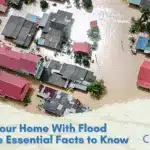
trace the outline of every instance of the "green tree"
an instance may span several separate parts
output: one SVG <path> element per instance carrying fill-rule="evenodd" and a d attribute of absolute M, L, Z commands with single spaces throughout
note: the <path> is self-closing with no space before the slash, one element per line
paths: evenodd
<path fill-rule="evenodd" d="M 98 47 L 98 43 L 96 42 L 94 42 L 92 46 L 92 50 L 95 51 L 96 51 Z"/>
<path fill-rule="evenodd" d="M 30 4 L 35 2 L 37 0 L 24 0 L 25 5 L 26 4 Z"/>
<path fill-rule="evenodd" d="M 27 104 L 31 103 L 31 99 L 29 95 L 27 94 L 24 99 L 24 102 Z"/>
<path fill-rule="evenodd" d="M 106 87 L 104 85 L 104 81 L 102 80 L 97 80 L 91 84 L 88 88 L 88 91 L 92 97 L 96 99 L 100 99 L 102 95 L 104 95 L 106 92 Z"/>
<path fill-rule="evenodd" d="M 146 22 L 148 23 L 145 25 L 145 31 L 150 34 L 150 22 Z"/>
<path fill-rule="evenodd" d="M 95 41 L 95 42 L 100 40 L 100 33 L 99 28 L 91 28 L 93 29 L 89 29 L 87 33 L 89 38 L 93 41 Z"/>
<path fill-rule="evenodd" d="M 40 7 L 43 9 L 45 9 L 49 7 L 49 5 L 45 0 L 41 0 L 40 3 Z"/>
<path fill-rule="evenodd" d="M 74 4 L 76 8 L 80 9 L 81 7 L 81 5 L 80 0 L 74 0 Z"/>
<path fill-rule="evenodd" d="M 92 0 L 82 0 L 83 7 L 87 9 L 89 9 L 93 7 Z"/>
<path fill-rule="evenodd" d="M 140 11 L 142 14 L 140 18 L 140 22 L 143 23 L 143 22 L 147 22 L 150 17 L 150 9 L 147 7 L 142 7 Z"/>
<path fill-rule="evenodd" d="M 83 56 L 82 61 L 82 62 L 85 67 L 89 67 L 90 65 L 90 61 L 89 63 L 90 58 L 87 56 Z"/>

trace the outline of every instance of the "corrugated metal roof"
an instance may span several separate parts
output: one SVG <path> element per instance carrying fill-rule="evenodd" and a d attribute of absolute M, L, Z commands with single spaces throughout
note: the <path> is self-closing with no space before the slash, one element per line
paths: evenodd
<path fill-rule="evenodd" d="M 73 52 L 80 52 L 89 54 L 91 51 L 91 45 L 85 42 L 81 43 L 83 42 L 76 42 L 74 43 L 72 48 Z"/>
<path fill-rule="evenodd" d="M 10 74 L 3 71 L 0 71 L 0 89 L 1 93 L 0 94 L 3 96 L 5 96 L 19 100 L 23 100 L 28 91 L 30 87 L 30 82 L 20 77 L 13 75 Z"/>
<path fill-rule="evenodd" d="M 141 0 L 141 3 L 139 3 L 143 6 L 145 6 L 150 7 L 150 0 Z"/>
<path fill-rule="evenodd" d="M 11 50 L 7 50 L 7 48 L 5 47 L 0 47 L 0 66 L 10 69 L 15 70 L 15 71 L 22 70 L 35 74 L 36 72 L 36 67 L 38 62 L 40 61 L 41 57 L 34 55 L 30 53 L 21 53 Z"/>

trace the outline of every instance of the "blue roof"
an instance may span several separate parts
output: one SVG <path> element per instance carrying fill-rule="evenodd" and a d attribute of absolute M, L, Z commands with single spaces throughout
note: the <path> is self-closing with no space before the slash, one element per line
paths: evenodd
<path fill-rule="evenodd" d="M 150 38 L 149 38 L 145 48 L 144 51 L 146 53 L 150 53 Z"/>
<path fill-rule="evenodd" d="M 38 45 L 44 45 L 45 39 L 38 39 Z"/>
<path fill-rule="evenodd" d="M 145 49 L 147 46 L 149 39 L 149 38 L 144 37 L 140 36 L 137 42 L 136 49 L 145 50 Z"/>
<path fill-rule="evenodd" d="M 141 4 L 141 0 L 128 0 L 129 3 L 136 5 L 140 5 Z"/>

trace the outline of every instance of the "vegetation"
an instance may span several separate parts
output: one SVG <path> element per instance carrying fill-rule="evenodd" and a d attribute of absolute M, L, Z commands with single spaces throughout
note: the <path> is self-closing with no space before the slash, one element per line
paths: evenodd
<path fill-rule="evenodd" d="M 11 7 L 16 9 L 19 10 L 21 9 L 23 5 L 23 1 L 19 1 L 21 2 L 17 5 L 14 3 L 10 3 L 10 1 L 8 5 L 11 6 Z"/>
<path fill-rule="evenodd" d="M 93 7 L 92 0 L 82 0 L 82 4 L 85 9 L 89 9 Z"/>
<path fill-rule="evenodd" d="M 141 32 L 146 32 L 150 34 L 150 9 L 146 7 L 142 7 L 140 11 L 141 13 L 141 17 L 137 19 L 134 18 L 134 16 L 131 20 L 131 26 L 129 30 L 130 33 L 133 34 Z"/>
<path fill-rule="evenodd" d="M 94 42 L 92 46 L 92 50 L 95 51 L 96 51 L 98 47 L 98 43 L 96 42 Z"/>
<path fill-rule="evenodd" d="M 96 42 L 100 40 L 100 33 L 99 28 L 91 28 L 93 29 L 89 29 L 87 33 L 89 38 L 93 41 Z"/>
<path fill-rule="evenodd" d="M 81 4 L 80 0 L 74 0 L 74 4 L 77 9 L 80 9 L 81 8 Z"/>
<path fill-rule="evenodd" d="M 41 0 L 40 3 L 40 7 L 43 9 L 45 9 L 49 7 L 49 5 L 45 0 Z"/>
<path fill-rule="evenodd" d="M 74 57 L 75 59 L 75 63 L 79 64 L 80 65 L 84 65 L 85 67 L 89 67 L 90 66 L 90 62 L 91 58 L 89 55 L 81 53 L 75 53 Z"/>
<path fill-rule="evenodd" d="M 134 37 L 130 37 L 129 39 L 130 43 L 134 45 L 136 40 Z"/>
<path fill-rule="evenodd" d="M 73 92 L 73 88 L 67 88 L 67 91 L 72 93 Z"/>
<path fill-rule="evenodd" d="M 30 4 L 35 2 L 37 0 L 24 0 L 25 5 L 26 4 Z"/>
<path fill-rule="evenodd" d="M 104 85 L 104 81 L 102 80 L 97 80 L 91 84 L 88 88 L 88 91 L 92 97 L 96 99 L 100 99 L 106 92 L 106 87 Z"/>
<path fill-rule="evenodd" d="M 27 104 L 31 103 L 31 99 L 29 95 L 27 94 L 24 99 L 24 102 Z"/>

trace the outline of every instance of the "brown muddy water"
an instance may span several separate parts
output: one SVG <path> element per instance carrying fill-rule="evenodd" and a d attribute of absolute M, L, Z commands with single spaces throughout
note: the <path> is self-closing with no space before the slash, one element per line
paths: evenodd
<path fill-rule="evenodd" d="M 101 35 L 101 39 L 99 43 L 99 47 L 97 51 L 93 53 L 94 64 L 92 64 L 90 70 L 94 71 L 98 78 L 102 78 L 105 82 L 107 89 L 107 93 L 102 99 L 98 100 L 94 100 L 87 94 L 81 92 L 75 91 L 72 95 L 76 98 L 80 99 L 81 102 L 90 107 L 94 109 L 101 107 L 105 105 L 108 105 L 116 103 L 122 103 L 137 99 L 138 98 L 144 99 L 150 97 L 148 92 L 141 90 L 136 87 L 136 82 L 139 68 L 144 59 L 147 59 L 145 55 L 140 53 L 136 55 L 132 55 L 132 53 L 129 47 L 129 40 L 128 42 L 129 35 L 128 31 L 129 29 L 131 16 L 135 16 L 136 17 L 140 15 L 138 10 L 129 7 L 128 4 L 119 0 L 93 0 L 94 8 L 93 13 L 85 13 L 88 15 L 85 17 L 92 19 L 91 14 L 97 19 L 100 27 Z M 40 102 L 41 99 L 36 96 L 40 82 L 35 80 L 30 77 L 24 77 L 32 82 L 32 87 L 34 90 L 32 97 L 32 102 L 29 106 L 25 107 L 21 104 L 10 100 L 1 100 L 5 103 L 10 105 L 22 109 L 23 107 L 26 111 L 38 113 L 45 113 L 39 110 L 37 106 Z M 66 59 L 64 56 L 61 56 L 62 61 Z M 2 16 L 3 20 L 5 21 L 7 17 Z M 71 9 L 75 12 L 76 12 L 76 9 Z M 0 28 L 2 32 L 2 25 Z M 79 38 L 79 31 L 77 35 Z M 36 8 L 38 12 L 38 8 L 36 7 Z M 78 25 L 78 30 L 80 27 Z"/>

